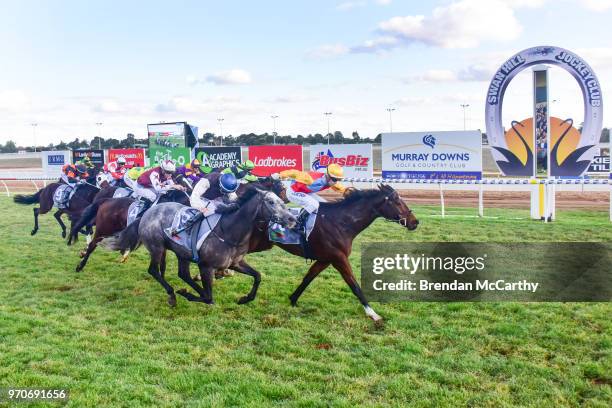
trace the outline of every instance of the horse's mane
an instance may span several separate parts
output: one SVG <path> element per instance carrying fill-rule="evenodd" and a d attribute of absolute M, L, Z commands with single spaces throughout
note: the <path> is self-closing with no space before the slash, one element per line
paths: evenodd
<path fill-rule="evenodd" d="M 335 208 L 345 206 L 356 202 L 363 199 L 367 200 L 379 197 L 386 194 L 387 191 L 386 186 L 382 187 L 380 185 L 378 189 L 353 190 L 348 193 L 343 199 L 333 202 L 321 203 L 321 206 L 329 208 Z"/>
<path fill-rule="evenodd" d="M 259 190 L 254 186 L 249 184 L 247 184 L 244 189 L 243 191 L 244 191 L 238 198 L 235 202 L 238 206 L 239 207 L 240 207 L 245 204 L 258 193 Z"/>

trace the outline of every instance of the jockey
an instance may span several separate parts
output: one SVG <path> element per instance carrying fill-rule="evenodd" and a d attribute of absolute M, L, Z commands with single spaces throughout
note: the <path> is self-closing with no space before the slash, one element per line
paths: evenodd
<path fill-rule="evenodd" d="M 255 166 L 251 160 L 247 160 L 241 163 L 236 166 L 232 166 L 227 168 L 222 171 L 223 174 L 233 173 L 238 180 L 242 184 L 259 180 L 256 176 L 251 174 Z"/>
<path fill-rule="evenodd" d="M 66 184 L 73 186 L 79 182 L 87 179 L 89 176 L 87 172 L 87 168 L 83 164 L 79 164 L 75 165 L 70 163 L 63 166 L 62 169 L 61 180 Z"/>
<path fill-rule="evenodd" d="M 211 187 L 209 179 L 205 178 L 201 178 L 195 186 L 190 197 L 190 206 L 200 211 L 197 215 L 186 221 L 181 230 L 188 230 L 200 220 L 222 210 L 225 211 L 232 207 L 232 203 L 237 199 L 236 191 L 239 186 L 239 182 L 233 174 L 230 173 L 226 174 L 221 174 L 218 178 L 218 192 L 221 194 L 213 199 L 209 199 L 204 196 Z M 179 231 L 174 230 L 171 235 L 176 235 Z"/>
<path fill-rule="evenodd" d="M 303 172 L 295 169 L 282 171 L 279 177 L 292 179 L 291 184 L 286 191 L 287 199 L 291 202 L 300 206 L 305 210 L 300 213 L 296 229 L 300 229 L 304 227 L 309 215 L 317 212 L 319 205 L 318 195 L 316 193 L 330 188 L 343 194 L 347 188 L 340 183 L 343 178 L 343 170 L 340 165 L 333 163 L 327 166 L 325 173 L 310 171 L 312 172 Z"/>
<path fill-rule="evenodd" d="M 137 179 L 148 169 L 144 167 L 133 167 L 126 172 L 123 177 L 123 180 L 127 187 L 134 191 L 136 188 L 137 183 Z"/>
<path fill-rule="evenodd" d="M 160 195 L 172 189 L 184 190 L 184 187 L 174 184 L 172 180 L 172 176 L 176 171 L 175 163 L 170 160 L 165 160 L 158 166 L 144 171 L 136 180 L 134 192 L 138 197 L 143 198 L 151 204 L 155 202 Z"/>
<path fill-rule="evenodd" d="M 192 186 L 195 186 L 202 177 L 203 173 L 201 169 L 201 164 L 198 159 L 194 159 L 188 164 L 183 165 L 177 169 L 177 175 L 181 175 L 190 182 Z"/>
<path fill-rule="evenodd" d="M 108 177 L 109 183 L 112 185 L 116 185 L 119 181 L 123 179 L 124 176 L 128 169 L 126 165 L 126 160 L 124 156 L 119 156 L 116 161 L 111 162 L 107 163 L 103 166 L 103 170 L 106 175 L 111 177 Z"/>

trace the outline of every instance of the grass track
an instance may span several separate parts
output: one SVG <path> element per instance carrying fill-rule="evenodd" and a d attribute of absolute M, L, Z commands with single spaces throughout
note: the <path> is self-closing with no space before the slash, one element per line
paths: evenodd
<path fill-rule="evenodd" d="M 66 246 L 59 237 L 59 228 L 51 216 L 41 216 L 41 229 L 35 238 L 28 236 L 32 226 L 31 207 L 18 206 L 2 196 L 0 208 L 0 386 L 70 388 L 70 406 L 171 406 L 388 406 L 608 406 L 612 405 L 611 304 L 426 303 L 374 304 L 374 309 L 387 320 L 384 329 L 377 329 L 365 317 L 359 304 L 334 269 L 325 270 L 304 293 L 297 308 L 290 307 L 287 298 L 307 271 L 307 263 L 280 250 L 248 256 L 252 265 L 263 273 L 262 286 L 255 302 L 241 307 L 234 302 L 250 288 L 250 280 L 240 275 L 215 282 L 215 307 L 190 303 L 179 297 L 177 308 L 169 309 L 163 289 L 146 274 L 147 253 L 139 249 L 124 266 L 116 263 L 119 254 L 97 251 L 83 273 L 76 274 L 77 248 Z M 612 241 L 612 229 L 606 212 L 560 211 L 558 222 L 548 225 L 509 217 L 528 217 L 527 211 L 488 209 L 487 214 L 500 219 L 435 218 L 436 207 L 417 207 L 414 212 L 422 217 L 418 232 L 407 233 L 396 225 L 378 221 L 357 240 L 351 260 L 358 273 L 360 244 L 365 241 L 526 241 Z M 176 276 L 176 261 L 169 257 L 169 283 L 178 289 L 185 286 Z M 449 209 L 455 214 L 473 214 L 475 210 Z"/>

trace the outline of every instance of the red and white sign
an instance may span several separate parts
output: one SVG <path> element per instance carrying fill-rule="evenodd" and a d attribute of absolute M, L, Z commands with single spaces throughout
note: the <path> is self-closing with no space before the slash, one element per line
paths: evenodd
<path fill-rule="evenodd" d="M 253 174 L 260 176 L 267 176 L 284 170 L 293 169 L 302 170 L 303 166 L 302 159 L 302 145 L 268 145 L 264 146 L 249 146 L 249 159 L 254 162 L 255 167 Z"/>
<path fill-rule="evenodd" d="M 108 162 L 115 161 L 118 157 L 123 156 L 126 160 L 128 167 L 145 167 L 145 149 L 135 148 L 133 149 L 108 149 Z"/>
<path fill-rule="evenodd" d="M 373 165 L 372 144 L 357 144 L 329 145 L 326 144 L 322 145 L 314 145 L 310 146 L 310 170 L 322 172 L 330 164 L 335 163 L 343 167 L 345 177 L 354 178 L 371 178 L 373 175 Z"/>

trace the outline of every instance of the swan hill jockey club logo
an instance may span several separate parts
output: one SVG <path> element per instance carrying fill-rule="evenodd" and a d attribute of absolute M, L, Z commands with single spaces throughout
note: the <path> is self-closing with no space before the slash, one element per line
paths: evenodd
<path fill-rule="evenodd" d="M 249 158 L 254 164 L 253 174 L 259 176 L 267 176 L 284 170 L 293 169 L 302 170 L 302 145 L 269 145 L 267 146 L 249 146 Z"/>
<path fill-rule="evenodd" d="M 348 145 L 314 145 L 310 147 L 310 154 L 311 170 L 320 172 L 327 168 L 327 166 L 333 163 L 342 166 L 346 177 L 371 177 L 373 172 L 372 144 L 350 144 Z"/>
<path fill-rule="evenodd" d="M 549 148 L 550 166 L 548 170 L 550 176 L 580 176 L 587 170 L 596 152 L 596 146 L 600 138 L 602 126 L 603 104 L 600 84 L 593 70 L 582 58 L 564 48 L 548 46 L 525 49 L 504 62 L 495 74 L 488 88 L 485 114 L 487 135 L 495 161 L 504 175 L 513 175 L 532 176 L 534 172 L 534 161 L 542 149 Z M 536 130 L 543 128 L 548 140 L 535 140 L 534 119 L 530 118 L 519 121 L 512 121 L 509 129 L 504 131 L 501 118 L 504 93 L 511 80 L 520 72 L 527 68 L 539 64 L 548 64 L 562 68 L 572 75 L 578 83 L 583 94 L 584 122 L 581 133 L 575 126 L 572 118 L 560 118 L 550 117 L 550 128 L 546 130 L 547 103 L 536 103 L 535 109 L 536 121 Z"/>
<path fill-rule="evenodd" d="M 414 132 L 386 133 L 382 135 L 382 176 L 386 179 L 441 179 L 464 180 L 474 180 L 482 178 L 482 137 L 480 131 L 448 131 L 444 132 Z"/>
<path fill-rule="evenodd" d="M 435 145 L 436 141 L 435 137 L 432 136 L 434 135 L 428 134 L 424 136 L 422 140 L 425 145 L 430 147 L 433 149 Z"/>

